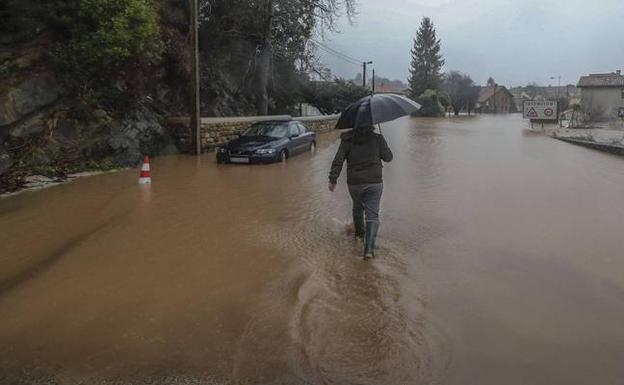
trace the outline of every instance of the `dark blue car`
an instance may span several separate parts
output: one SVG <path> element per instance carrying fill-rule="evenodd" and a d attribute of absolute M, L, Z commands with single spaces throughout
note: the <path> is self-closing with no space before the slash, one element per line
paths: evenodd
<path fill-rule="evenodd" d="M 250 127 L 237 139 L 231 141 L 217 149 L 217 163 L 264 163 L 284 161 L 295 154 L 316 150 L 316 133 L 308 129 L 298 121 L 290 120 L 288 121 L 268 121 L 256 123 Z"/>

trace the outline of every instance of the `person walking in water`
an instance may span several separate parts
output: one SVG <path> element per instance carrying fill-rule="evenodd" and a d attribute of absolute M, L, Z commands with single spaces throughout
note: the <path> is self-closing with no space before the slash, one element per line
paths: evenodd
<path fill-rule="evenodd" d="M 345 160 L 347 161 L 347 181 L 349 192 L 353 201 L 353 221 L 355 229 L 355 238 L 360 239 L 365 236 L 364 261 L 374 257 L 375 240 L 379 226 L 379 214 L 380 202 L 383 190 L 382 167 L 382 162 L 392 162 L 393 155 L 384 137 L 374 132 L 374 126 L 366 126 L 351 130 L 341 135 L 341 142 L 331 166 L 329 177 L 329 191 L 334 192 L 339 177 Z M 364 213 L 366 220 L 366 227 L 364 227 Z"/>

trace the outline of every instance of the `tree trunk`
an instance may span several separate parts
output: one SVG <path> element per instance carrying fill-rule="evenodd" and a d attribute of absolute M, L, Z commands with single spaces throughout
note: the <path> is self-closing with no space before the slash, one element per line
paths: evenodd
<path fill-rule="evenodd" d="M 198 0 L 194 0 L 190 2 L 191 16 L 191 39 L 192 61 L 191 70 L 192 68 L 192 93 L 191 104 L 190 127 L 190 136 L 192 147 L 191 152 L 195 155 L 201 155 L 201 114 L 200 107 L 201 103 L 200 96 L 200 72 L 199 53 L 198 16 Z"/>
<path fill-rule="evenodd" d="M 268 115 L 268 101 L 269 103 L 268 89 L 270 69 L 272 53 L 272 48 L 271 44 L 267 39 L 257 58 L 256 67 L 256 80 L 255 84 L 256 96 L 256 109 L 258 115 Z"/>
<path fill-rule="evenodd" d="M 268 109 L 269 99 L 268 90 L 269 78 L 271 70 L 272 48 L 271 37 L 273 18 L 273 0 L 266 0 L 265 9 L 265 18 L 263 36 L 261 46 L 259 47 L 260 51 L 256 58 L 256 66 L 255 70 L 256 76 L 255 87 L 257 115 L 268 115 Z"/>

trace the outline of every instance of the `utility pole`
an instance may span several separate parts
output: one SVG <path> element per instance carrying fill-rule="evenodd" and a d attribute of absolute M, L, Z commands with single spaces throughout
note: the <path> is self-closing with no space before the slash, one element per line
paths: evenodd
<path fill-rule="evenodd" d="M 375 84 L 376 86 L 375 79 L 375 69 L 373 69 L 372 72 L 372 94 L 375 94 Z"/>
<path fill-rule="evenodd" d="M 557 120 L 560 126 L 562 125 L 560 118 L 560 94 L 561 80 L 561 76 L 556 76 L 558 77 L 550 77 L 551 80 L 554 80 L 556 78 L 558 79 L 557 94 Z"/>
<path fill-rule="evenodd" d="M 560 94 L 561 80 L 561 76 L 553 77 L 555 76 L 549 78 L 552 80 L 557 79 L 558 79 L 557 96 L 557 101 L 559 100 Z"/>
<path fill-rule="evenodd" d="M 201 140 L 200 129 L 201 125 L 200 102 L 199 50 L 199 38 L 198 34 L 199 30 L 198 12 L 198 0 L 190 0 L 190 7 L 191 35 L 192 65 L 192 88 L 190 126 L 191 153 L 195 155 L 201 155 Z"/>
<path fill-rule="evenodd" d="M 367 65 L 374 63 L 371 61 L 367 61 L 369 62 L 363 62 L 363 85 L 362 85 L 365 89 L 366 85 L 366 81 Z"/>

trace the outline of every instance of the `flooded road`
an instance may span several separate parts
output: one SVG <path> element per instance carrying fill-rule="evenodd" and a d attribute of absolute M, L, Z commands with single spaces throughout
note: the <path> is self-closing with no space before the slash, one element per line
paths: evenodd
<path fill-rule="evenodd" d="M 137 186 L 137 170 L 80 179 L 66 185 L 0 199 L 0 383 L 331 384 L 558 384 L 619 383 L 624 377 L 624 255 L 622 237 L 624 222 L 624 159 L 564 143 L 527 131 L 519 116 L 428 120 L 404 119 L 385 126 L 384 131 L 396 160 L 386 167 L 378 257 L 368 264 L 360 260 L 361 249 L 344 232 L 351 204 L 342 175 L 336 194 L 327 192 L 327 171 L 338 144 L 336 132 L 322 136 L 316 153 L 298 156 L 283 164 L 260 166 L 215 165 L 213 156 L 159 158 L 152 165 L 153 186 Z"/>

